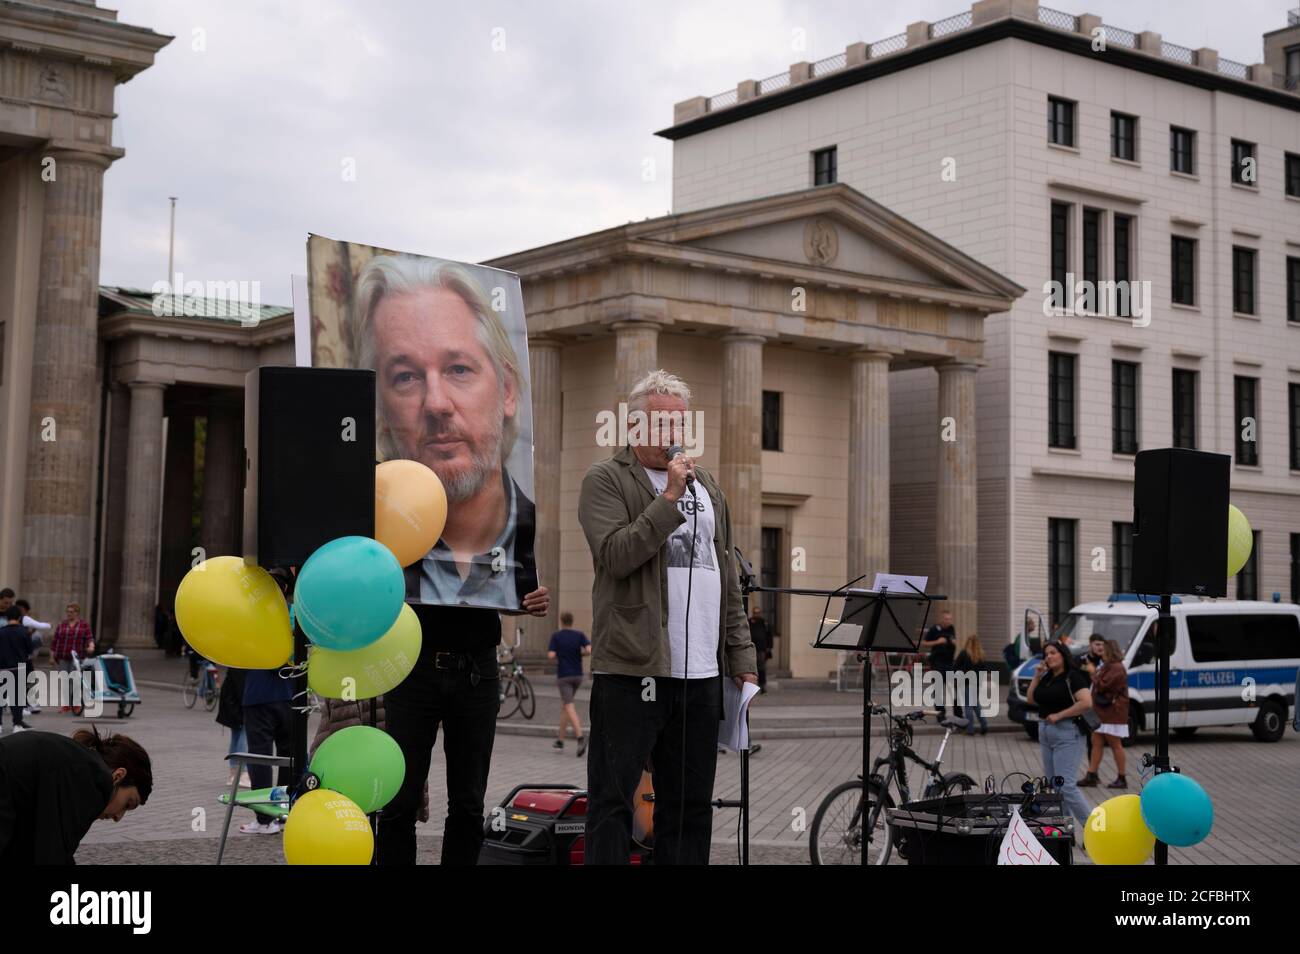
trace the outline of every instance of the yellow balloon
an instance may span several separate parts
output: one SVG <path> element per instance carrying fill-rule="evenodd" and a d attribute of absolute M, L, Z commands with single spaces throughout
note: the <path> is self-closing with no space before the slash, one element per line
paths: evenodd
<path fill-rule="evenodd" d="M 1243 512 L 1233 505 L 1228 506 L 1228 576 L 1231 577 L 1237 574 L 1245 565 L 1253 548 L 1253 536 L 1251 527 Z"/>
<path fill-rule="evenodd" d="M 1084 844 L 1088 855 L 1096 865 L 1142 865 L 1152 854 L 1156 839 L 1143 820 L 1140 808 L 1140 795 L 1126 794 L 1109 799 L 1093 809 L 1085 825 Z"/>
<path fill-rule="evenodd" d="M 418 461 L 406 460 L 390 460 L 376 466 L 375 539 L 392 551 L 402 567 L 410 566 L 429 552 L 441 536 L 447 517 L 447 497 L 440 479 L 431 469 Z"/>
<path fill-rule="evenodd" d="M 367 816 L 352 800 L 337 792 L 325 789 L 317 789 L 302 796 L 294 803 L 286 822 L 283 836 L 286 861 L 292 865 L 368 865 L 373 853 L 373 835 Z"/>
<path fill-rule="evenodd" d="M 191 569 L 182 580 L 175 597 L 176 621 L 184 638 L 200 655 L 221 665 L 250 669 L 272 669 L 283 665 L 292 654 L 293 640 L 288 608 L 278 585 L 266 570 L 232 555 L 207 559 Z"/>
<path fill-rule="evenodd" d="M 311 649 L 308 662 L 308 686 L 319 695 L 334 699 L 365 700 L 387 692 L 402 682 L 410 672 L 419 656 L 422 640 L 420 623 L 410 605 L 404 602 L 396 622 L 378 641 L 361 648 L 349 651 L 338 651 L 315 645 Z"/>

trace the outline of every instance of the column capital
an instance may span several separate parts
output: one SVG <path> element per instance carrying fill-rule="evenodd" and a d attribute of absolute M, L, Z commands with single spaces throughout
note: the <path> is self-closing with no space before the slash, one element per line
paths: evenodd
<path fill-rule="evenodd" d="M 134 393 L 139 390 L 153 389 L 164 390 L 171 385 L 167 382 L 155 380 L 136 379 L 118 383 L 125 385 Z"/>
<path fill-rule="evenodd" d="M 615 332 L 624 331 L 646 331 L 652 329 L 658 332 L 666 323 L 656 318 L 648 316 L 644 317 L 622 317 L 607 321 L 605 325 Z"/>
<path fill-rule="evenodd" d="M 935 362 L 933 366 L 941 373 L 945 372 L 962 371 L 976 372 L 987 363 L 983 360 L 955 358 Z"/>
<path fill-rule="evenodd" d="M 769 340 L 768 336 L 757 332 L 747 331 L 731 331 L 721 335 L 720 340 L 724 342 L 752 342 L 765 344 Z"/>
<path fill-rule="evenodd" d="M 88 142 L 74 140 L 50 139 L 40 148 L 39 153 L 45 157 L 51 157 L 60 162 L 75 163 L 93 166 L 105 171 L 118 159 L 125 155 L 125 150 L 115 147 L 103 146 Z"/>
<path fill-rule="evenodd" d="M 881 349 L 864 347 L 848 353 L 847 357 L 854 362 L 866 362 L 879 361 L 890 362 L 902 353 Z"/>
<path fill-rule="evenodd" d="M 553 349 L 557 350 L 563 347 L 564 342 L 560 339 L 555 337 L 543 334 L 529 336 L 528 341 L 528 345 L 529 349 L 539 348 Z"/>

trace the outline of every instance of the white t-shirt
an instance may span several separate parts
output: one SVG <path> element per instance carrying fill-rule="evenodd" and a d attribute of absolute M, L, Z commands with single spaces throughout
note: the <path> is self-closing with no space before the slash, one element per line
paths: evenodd
<path fill-rule="evenodd" d="M 720 623 L 721 583 L 714 546 L 715 512 L 708 491 L 699 480 L 694 482 L 695 496 L 688 489 L 675 505 L 687 519 L 675 529 L 668 541 L 668 626 L 671 656 L 671 674 L 673 678 L 705 678 L 718 676 L 717 648 Z M 660 495 L 667 489 L 668 471 L 643 468 L 656 492 Z M 686 615 L 688 579 L 690 583 L 689 668 L 684 666 L 687 648 Z M 695 541 L 693 571 L 689 568 L 693 532 Z"/>

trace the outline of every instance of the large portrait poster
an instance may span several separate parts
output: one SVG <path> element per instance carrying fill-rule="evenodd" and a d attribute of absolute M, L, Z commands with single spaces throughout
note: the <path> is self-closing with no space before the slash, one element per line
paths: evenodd
<path fill-rule="evenodd" d="M 448 514 L 443 536 L 423 558 L 405 568 L 408 602 L 520 610 L 523 597 L 537 588 L 531 398 L 526 325 L 518 276 L 506 271 L 312 236 L 307 240 L 312 366 L 374 369 L 376 373 L 376 460 L 413 459 L 436 472 L 448 495 Z"/>

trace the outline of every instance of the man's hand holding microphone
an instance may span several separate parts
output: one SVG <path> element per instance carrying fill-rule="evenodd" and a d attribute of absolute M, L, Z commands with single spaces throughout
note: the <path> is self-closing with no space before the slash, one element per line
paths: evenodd
<path fill-rule="evenodd" d="M 668 483 L 663 495 L 671 502 L 675 504 L 689 488 L 691 494 L 694 495 L 694 467 L 693 460 L 686 456 L 681 445 L 674 444 L 667 449 L 666 454 L 668 461 L 667 467 Z"/>

